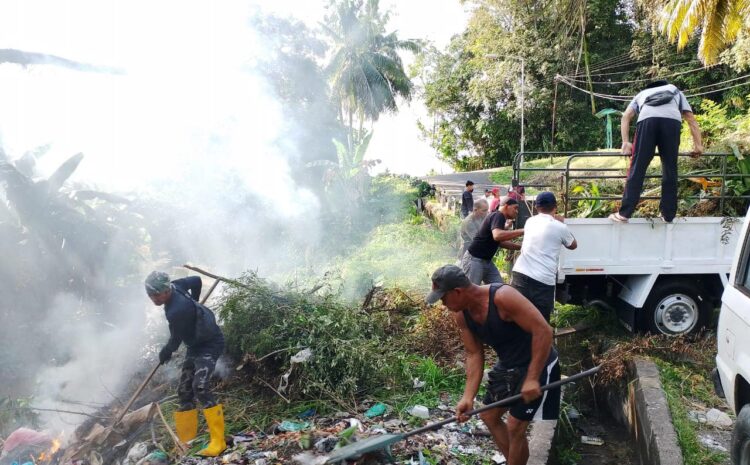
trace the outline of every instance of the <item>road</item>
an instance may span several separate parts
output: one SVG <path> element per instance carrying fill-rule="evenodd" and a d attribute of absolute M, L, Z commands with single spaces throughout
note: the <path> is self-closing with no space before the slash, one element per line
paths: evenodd
<path fill-rule="evenodd" d="M 464 191 L 466 180 L 472 180 L 475 184 L 475 188 L 474 192 L 477 199 L 486 190 L 499 185 L 490 181 L 490 175 L 498 169 L 484 170 L 465 172 L 423 177 L 425 181 L 449 193 L 460 192 Z M 507 194 L 507 186 L 499 186 L 501 189 L 501 195 Z"/>

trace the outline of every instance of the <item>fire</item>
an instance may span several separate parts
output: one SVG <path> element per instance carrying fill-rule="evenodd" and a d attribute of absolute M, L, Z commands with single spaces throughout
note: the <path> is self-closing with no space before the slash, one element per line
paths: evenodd
<path fill-rule="evenodd" d="M 43 452 L 38 456 L 37 461 L 40 462 L 44 462 L 49 461 L 53 459 L 55 453 L 61 448 L 62 442 L 60 437 L 53 439 L 50 447 L 47 451 Z"/>

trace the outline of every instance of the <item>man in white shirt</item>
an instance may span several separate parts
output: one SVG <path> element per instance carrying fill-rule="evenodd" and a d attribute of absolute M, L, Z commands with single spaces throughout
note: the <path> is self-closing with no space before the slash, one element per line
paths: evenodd
<path fill-rule="evenodd" d="M 662 187 L 660 207 L 662 221 L 672 222 L 677 213 L 677 166 L 682 120 L 687 121 L 693 141 L 692 157 L 698 157 L 703 153 L 703 148 L 700 130 L 691 108 L 684 95 L 678 88 L 663 79 L 650 84 L 633 99 L 621 118 L 622 154 L 631 156 L 624 193 L 619 211 L 610 215 L 610 219 L 620 222 L 627 222 L 634 212 L 639 201 L 647 169 L 658 147 L 662 168 Z M 630 121 L 638 113 L 636 131 L 633 144 L 629 142 Z"/>
<path fill-rule="evenodd" d="M 515 288 L 538 308 L 548 322 L 554 307 L 557 268 L 561 245 L 571 250 L 577 249 L 577 241 L 564 223 L 562 216 L 556 215 L 557 207 L 556 198 L 552 192 L 542 192 L 535 198 L 535 205 L 539 214 L 533 216 L 526 221 L 524 229 L 525 233 L 521 249 L 521 253 L 512 270 L 512 286 Z"/>

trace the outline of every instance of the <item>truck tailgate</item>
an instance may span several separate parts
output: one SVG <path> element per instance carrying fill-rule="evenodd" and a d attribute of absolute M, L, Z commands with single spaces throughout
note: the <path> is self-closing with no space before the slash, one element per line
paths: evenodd
<path fill-rule="evenodd" d="M 673 224 L 667 224 L 658 219 L 634 218 L 628 223 L 617 223 L 605 218 L 574 218 L 564 220 L 578 241 L 578 249 L 571 251 L 563 249 L 560 260 L 558 281 L 563 281 L 566 275 L 611 274 L 684 274 L 729 273 L 738 239 L 743 218 L 697 217 L 675 218 Z"/>

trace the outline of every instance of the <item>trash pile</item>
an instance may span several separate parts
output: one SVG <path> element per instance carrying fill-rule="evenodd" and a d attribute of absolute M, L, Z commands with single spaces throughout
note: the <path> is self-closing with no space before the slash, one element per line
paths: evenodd
<path fill-rule="evenodd" d="M 233 436 L 226 452 L 217 458 L 185 457 L 177 463 L 183 465 L 217 465 L 221 464 L 270 465 L 293 463 L 304 465 L 324 464 L 335 449 L 366 438 L 386 434 L 400 434 L 428 423 L 454 417 L 453 409 L 442 403 L 432 410 L 418 404 L 409 408 L 403 418 L 384 403 L 365 403 L 356 416 L 345 412 L 338 412 L 331 416 L 319 417 L 313 409 L 302 412 L 295 420 L 285 420 L 275 424 L 266 431 L 247 431 Z M 431 463 L 451 464 L 482 463 L 505 464 L 505 459 L 497 450 L 484 424 L 478 418 L 474 418 L 463 424 L 452 423 L 436 431 L 410 437 L 406 440 L 394 443 L 390 451 L 398 463 L 419 465 Z M 385 463 L 388 458 L 385 452 L 378 454 L 368 454 L 349 462 L 361 465 Z"/>

